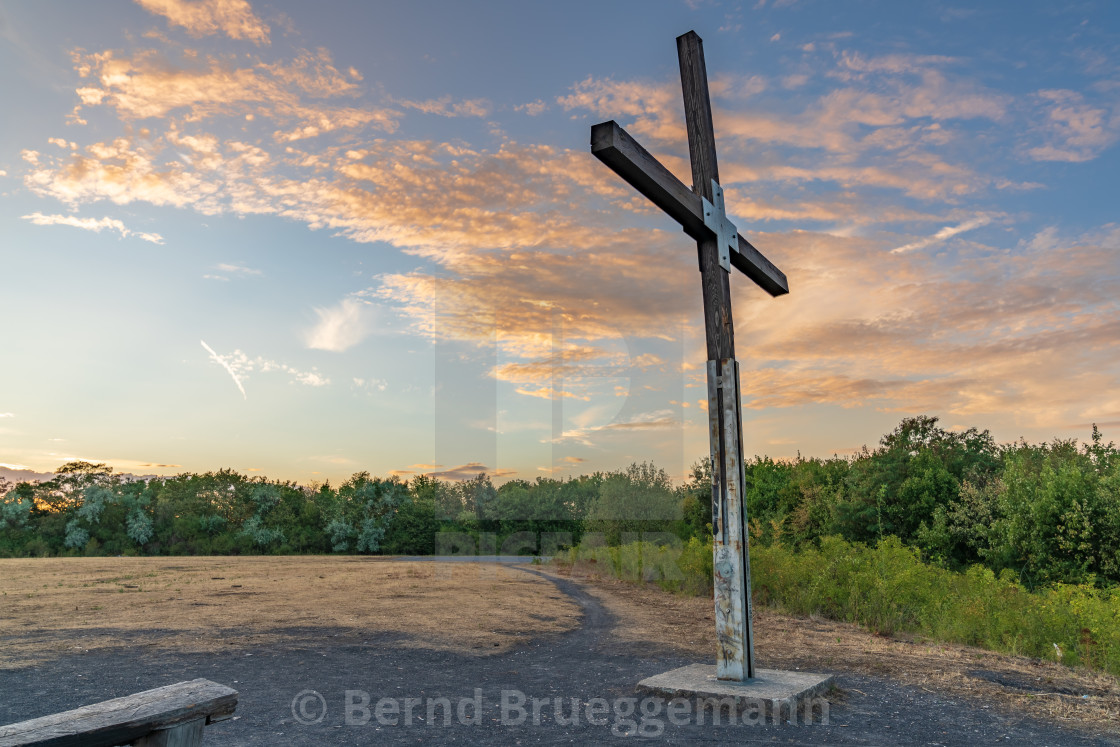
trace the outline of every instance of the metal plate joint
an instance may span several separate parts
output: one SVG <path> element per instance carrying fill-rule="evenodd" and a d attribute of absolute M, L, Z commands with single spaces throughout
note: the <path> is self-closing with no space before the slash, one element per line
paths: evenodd
<path fill-rule="evenodd" d="M 701 197 L 705 225 L 715 236 L 717 243 L 720 266 L 726 271 L 730 273 L 731 267 L 730 257 L 732 252 L 738 252 L 738 232 L 734 224 L 727 218 L 723 190 L 717 181 L 712 180 L 713 198 L 715 202 L 709 202 L 706 198 Z"/>

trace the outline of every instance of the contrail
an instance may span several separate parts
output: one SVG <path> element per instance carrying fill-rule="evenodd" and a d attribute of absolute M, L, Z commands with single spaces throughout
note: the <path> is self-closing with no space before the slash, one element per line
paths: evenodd
<path fill-rule="evenodd" d="M 207 350 L 210 355 L 211 359 L 221 365 L 230 375 L 245 399 L 247 400 L 247 395 L 240 379 L 229 364 L 220 356 L 204 341 L 200 340 L 202 346 Z"/>
<path fill-rule="evenodd" d="M 891 254 L 900 254 L 923 248 L 965 232 L 984 226 L 991 222 L 991 217 L 982 215 L 955 226 L 945 226 L 932 236 L 891 250 Z"/>

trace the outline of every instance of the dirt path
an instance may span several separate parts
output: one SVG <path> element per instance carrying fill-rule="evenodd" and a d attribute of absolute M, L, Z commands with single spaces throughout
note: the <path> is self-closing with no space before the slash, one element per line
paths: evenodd
<path fill-rule="evenodd" d="M 329 745 L 397 743 L 603 743 L 632 730 L 671 744 L 747 742 L 884 745 L 907 744 L 955 744 L 1109 745 L 1119 741 L 1032 719 L 1010 716 L 974 700 L 951 698 L 885 677 L 835 671 L 844 694 L 830 703 L 827 725 L 727 725 L 713 726 L 710 712 L 701 725 L 693 704 L 669 717 L 661 699 L 638 700 L 633 686 L 641 678 L 698 660 L 671 647 L 618 641 L 615 617 L 589 586 L 527 568 L 522 571 L 546 578 L 582 611 L 581 625 L 570 632 L 538 636 L 503 653 L 482 655 L 399 646 L 399 633 L 360 635 L 347 628 L 319 627 L 284 631 L 284 645 L 240 645 L 209 652 L 166 651 L 156 643 L 70 655 L 34 666 L 0 671 L 0 724 L 16 721 L 195 677 L 206 677 L 241 691 L 237 720 L 207 728 L 207 744 L 270 745 Z M 443 700 L 451 704 L 450 725 L 443 726 Z M 476 692 L 482 705 L 479 723 L 459 723 L 474 720 Z M 398 720 L 397 726 L 378 723 L 376 706 L 381 700 L 383 721 Z M 606 711 L 598 711 L 597 698 L 605 699 Z M 534 719 L 532 698 L 537 698 L 539 715 Z M 436 724 L 427 718 L 431 704 Z"/>

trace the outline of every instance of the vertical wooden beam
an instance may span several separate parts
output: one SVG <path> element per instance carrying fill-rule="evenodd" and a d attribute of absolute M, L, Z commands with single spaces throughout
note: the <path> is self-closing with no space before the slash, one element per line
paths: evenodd
<path fill-rule="evenodd" d="M 711 180 L 719 181 L 711 108 L 702 41 L 695 31 L 690 31 L 676 38 L 685 109 L 687 132 L 691 159 L 694 187 L 697 193 L 712 202 L 713 198 Z"/>
<path fill-rule="evenodd" d="M 721 395 L 721 424 L 723 428 L 723 452 L 721 466 L 725 481 L 724 504 L 724 536 L 716 538 L 713 549 L 715 602 L 718 650 L 717 661 L 717 676 L 722 679 L 741 681 L 752 676 L 749 634 L 749 605 L 746 555 L 742 535 L 742 469 L 739 424 L 738 389 L 735 375 L 736 363 L 732 358 L 719 361 L 718 385 Z"/>
<path fill-rule="evenodd" d="M 716 238 L 698 239 L 697 246 L 702 283 L 708 365 L 709 413 L 713 511 L 714 602 L 718 644 L 717 675 L 720 679 L 740 681 L 754 676 L 749 576 L 748 541 L 742 495 L 744 472 L 741 439 L 741 413 L 728 272 L 720 266 Z M 679 61 L 693 180 L 693 192 L 714 203 L 713 181 L 718 182 L 718 168 L 702 41 L 692 30 L 676 39 Z"/>
<path fill-rule="evenodd" d="M 744 678 L 750 678 L 755 676 L 751 573 L 749 549 L 749 536 L 745 498 L 745 463 L 743 455 L 742 415 L 739 362 L 733 359 L 733 368 L 726 373 L 734 387 L 733 399 L 734 403 L 737 467 L 736 471 L 737 487 L 735 499 L 738 512 L 739 537 L 741 541 L 741 603 L 744 610 Z"/>
<path fill-rule="evenodd" d="M 712 181 L 719 181 L 714 135 L 702 42 L 693 30 L 677 38 L 677 43 L 693 180 L 693 191 L 710 202 L 714 200 Z M 702 277 L 708 361 L 735 357 L 729 281 L 728 274 L 719 267 L 717 241 L 713 237 L 697 242 L 700 268 Z"/>

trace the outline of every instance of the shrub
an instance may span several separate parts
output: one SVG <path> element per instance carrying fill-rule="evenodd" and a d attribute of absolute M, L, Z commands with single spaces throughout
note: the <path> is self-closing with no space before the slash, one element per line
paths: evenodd
<path fill-rule="evenodd" d="M 777 543 L 751 547 L 751 575 L 754 600 L 800 616 L 817 615 L 856 623 L 881 634 L 908 632 L 1003 652 L 1052 659 L 1057 645 L 1063 663 L 1083 665 L 1120 675 L 1120 588 L 1103 589 L 1087 584 L 1057 584 L 1031 593 L 1008 570 L 999 575 L 978 564 L 961 573 L 922 562 L 918 551 L 890 535 L 872 547 L 833 536 L 822 538 L 819 548 L 808 547 L 798 552 Z M 582 544 L 568 553 L 567 562 L 595 563 L 603 572 L 634 582 L 656 581 L 665 589 L 693 594 L 711 594 L 712 554 L 711 544 L 694 537 L 681 548 L 661 547 L 643 541 L 611 547 Z"/>

